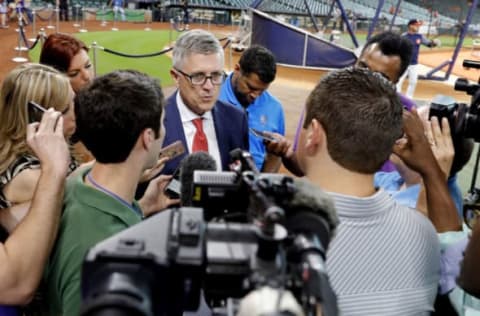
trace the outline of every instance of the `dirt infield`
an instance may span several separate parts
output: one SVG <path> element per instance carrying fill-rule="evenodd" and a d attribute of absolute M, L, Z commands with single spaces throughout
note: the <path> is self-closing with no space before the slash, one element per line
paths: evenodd
<path fill-rule="evenodd" d="M 471 48 L 462 48 L 459 53 L 451 73 L 459 77 L 464 77 L 470 80 L 477 82 L 480 75 L 480 70 L 472 69 L 467 69 L 462 67 L 463 60 L 468 59 L 480 62 L 480 47 L 478 50 L 474 50 Z M 434 68 L 440 65 L 444 62 L 449 60 L 453 57 L 454 49 L 440 49 L 438 50 L 434 49 L 431 50 L 423 50 L 419 57 L 419 62 L 430 67 Z M 448 68 L 444 67 L 442 70 L 446 72 Z"/>

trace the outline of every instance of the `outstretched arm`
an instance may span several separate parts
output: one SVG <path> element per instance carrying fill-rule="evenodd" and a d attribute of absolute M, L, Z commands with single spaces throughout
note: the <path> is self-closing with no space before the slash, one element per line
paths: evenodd
<path fill-rule="evenodd" d="M 461 228 L 461 224 L 458 218 L 455 205 L 449 193 L 446 180 L 446 176 L 440 167 L 431 149 L 429 141 L 426 136 L 424 131 L 423 124 L 417 113 L 415 108 L 411 112 L 405 111 L 403 116 L 404 122 L 404 130 L 406 137 L 398 141 L 394 147 L 394 152 L 401 157 L 404 162 L 411 168 L 421 174 L 425 191 L 426 208 L 430 219 L 438 232 L 443 232 L 453 230 L 457 230 Z"/>
<path fill-rule="evenodd" d="M 25 218 L 13 232 L 4 244 L 0 244 L 0 295 L 0 304 L 25 304 L 31 299 L 38 285 L 42 275 L 45 263 L 55 240 L 60 214 L 65 180 L 68 168 L 69 158 L 68 146 L 63 135 L 63 119 L 60 113 L 50 109 L 44 115 L 40 123 L 34 123 L 28 126 L 27 135 L 27 142 L 41 162 L 41 173 L 29 212 Z"/>

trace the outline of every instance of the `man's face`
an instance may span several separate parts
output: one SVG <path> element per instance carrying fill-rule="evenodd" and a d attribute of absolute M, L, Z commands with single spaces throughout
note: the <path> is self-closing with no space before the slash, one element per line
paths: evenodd
<path fill-rule="evenodd" d="M 251 73 L 247 75 L 243 74 L 238 64 L 235 67 L 235 71 L 232 80 L 232 86 L 235 96 L 242 106 L 246 107 L 253 103 L 255 99 L 265 91 L 270 85 L 260 80 L 259 76 L 255 73 Z"/>
<path fill-rule="evenodd" d="M 390 55 L 388 56 L 383 54 L 378 45 L 379 44 L 374 43 L 365 49 L 361 56 L 358 59 L 356 65 L 358 67 L 366 68 L 374 72 L 377 72 L 381 74 L 387 79 L 393 83 L 397 83 L 399 79 L 399 74 L 401 65 L 401 61 L 400 56 L 396 55 Z"/>
<path fill-rule="evenodd" d="M 219 54 L 209 54 L 207 55 L 194 53 L 185 57 L 179 70 L 173 69 L 171 70 L 171 74 L 177 85 L 182 99 L 188 108 L 193 112 L 199 115 L 202 115 L 213 108 L 219 94 L 220 89 L 220 85 L 214 84 L 211 79 L 207 79 L 202 85 L 194 85 L 188 76 L 199 74 L 203 74 L 207 76 L 211 76 L 215 74 L 223 73 L 223 65 L 222 60 Z"/>
<path fill-rule="evenodd" d="M 408 26 L 409 31 L 412 33 L 417 33 L 419 29 L 419 26 L 421 25 L 417 24 L 412 24 Z"/>

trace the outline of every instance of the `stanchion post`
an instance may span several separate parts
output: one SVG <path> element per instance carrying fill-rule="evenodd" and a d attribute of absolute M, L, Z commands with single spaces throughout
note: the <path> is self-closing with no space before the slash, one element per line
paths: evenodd
<path fill-rule="evenodd" d="M 44 28 L 40 28 L 39 34 L 40 36 L 40 41 L 41 47 L 43 47 L 46 37 L 45 29 Z"/>
<path fill-rule="evenodd" d="M 114 10 L 113 13 L 113 27 L 110 29 L 113 31 L 118 31 L 118 28 L 116 26 L 117 15 L 117 11 Z"/>
<path fill-rule="evenodd" d="M 106 15 L 105 4 L 103 4 L 102 7 L 102 15 L 103 13 L 102 19 L 101 26 L 106 26 L 107 22 L 106 24 Z"/>
<path fill-rule="evenodd" d="M 233 58 L 232 49 L 232 45 L 233 37 L 229 36 L 231 37 L 228 37 L 227 41 L 230 43 L 228 43 L 229 49 L 229 70 L 231 71 L 233 70 L 232 65 Z"/>
<path fill-rule="evenodd" d="M 93 41 L 91 47 L 92 47 L 93 57 L 93 63 L 94 77 L 96 77 L 97 73 L 97 49 L 98 47 L 96 41 Z"/>
<path fill-rule="evenodd" d="M 22 63 L 28 61 L 28 59 L 21 56 L 21 52 L 25 50 L 28 50 L 28 48 L 22 46 L 22 39 L 23 27 L 23 23 L 21 15 L 18 15 L 18 25 L 19 29 L 18 34 L 18 46 L 14 49 L 17 50 L 17 57 L 14 57 L 12 60 L 15 62 Z"/>
<path fill-rule="evenodd" d="M 79 14 L 80 10 L 79 9 L 81 6 L 77 3 L 74 5 L 75 9 L 75 23 L 72 25 L 75 27 L 80 27 L 80 24 L 78 23 L 79 19 Z"/>
<path fill-rule="evenodd" d="M 84 5 L 82 8 L 82 28 L 78 31 L 84 33 L 89 31 L 85 28 L 86 11 L 86 9 Z"/>
<path fill-rule="evenodd" d="M 52 25 L 51 21 L 53 16 L 55 12 L 55 9 L 52 9 L 52 11 L 49 17 L 48 22 L 47 28 L 49 29 L 53 29 L 56 27 Z M 50 8 L 54 7 L 50 4 L 47 6 Z"/>
<path fill-rule="evenodd" d="M 59 13 L 60 11 L 59 6 L 56 6 L 55 10 L 56 16 L 56 33 L 59 33 Z"/>
<path fill-rule="evenodd" d="M 36 29 L 36 11 L 34 10 L 32 10 L 32 32 L 33 36 L 35 36 L 37 32 Z M 37 39 L 33 38 L 28 39 L 31 41 L 35 41 Z"/>
<path fill-rule="evenodd" d="M 146 16 L 147 27 L 145 27 L 144 31 L 151 31 L 150 25 L 153 18 L 152 13 L 153 13 L 151 9 L 149 8 L 147 8 L 145 12 Z"/>

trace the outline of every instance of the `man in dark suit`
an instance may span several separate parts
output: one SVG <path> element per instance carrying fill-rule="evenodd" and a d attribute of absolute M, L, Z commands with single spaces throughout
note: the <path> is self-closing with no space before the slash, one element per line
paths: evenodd
<path fill-rule="evenodd" d="M 184 155 L 178 157 L 167 163 L 162 172 L 171 175 L 185 155 L 197 151 L 206 151 L 215 159 L 219 170 L 228 170 L 228 165 L 230 161 L 229 152 L 237 147 L 248 151 L 248 122 L 244 112 L 229 104 L 217 100 L 225 75 L 224 70 L 224 53 L 221 44 L 211 33 L 201 30 L 193 30 L 183 34 L 177 41 L 173 51 L 173 66 L 170 72 L 176 84 L 178 89 L 167 101 L 164 123 L 166 131 L 166 135 L 163 145 L 166 146 L 180 139 L 187 150 Z"/>

